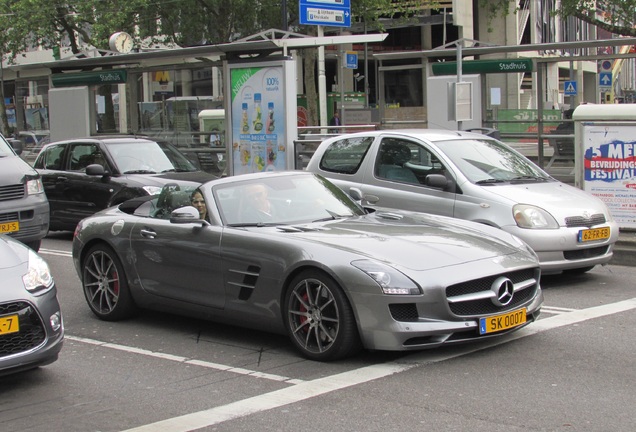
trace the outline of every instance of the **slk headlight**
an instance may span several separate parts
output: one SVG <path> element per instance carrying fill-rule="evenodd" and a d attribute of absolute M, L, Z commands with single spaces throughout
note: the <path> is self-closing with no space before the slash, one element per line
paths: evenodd
<path fill-rule="evenodd" d="M 351 263 L 351 264 L 365 273 L 375 281 L 381 287 L 383 294 L 396 295 L 418 295 L 422 293 L 420 288 L 412 280 L 402 273 L 391 266 L 378 262 L 370 260 L 358 260 Z"/>
<path fill-rule="evenodd" d="M 29 250 L 28 268 L 26 274 L 22 277 L 25 288 L 33 294 L 40 295 L 50 290 L 53 286 L 54 282 L 49 268 L 46 262 L 32 250 Z"/>
<path fill-rule="evenodd" d="M 536 206 L 524 204 L 518 204 L 513 206 L 513 217 L 517 224 L 520 228 L 535 229 L 558 229 L 559 227 L 558 223 L 552 215 L 546 211 Z"/>
<path fill-rule="evenodd" d="M 41 179 L 39 178 L 35 178 L 37 179 L 33 179 L 27 180 L 26 184 L 27 188 L 27 194 L 29 195 L 33 195 L 37 194 L 44 193 L 43 184 Z"/>

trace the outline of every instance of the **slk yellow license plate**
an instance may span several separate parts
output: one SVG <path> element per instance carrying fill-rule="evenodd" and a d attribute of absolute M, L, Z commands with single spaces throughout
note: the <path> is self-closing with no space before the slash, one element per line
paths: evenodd
<path fill-rule="evenodd" d="M 8 316 L 0 317 L 0 335 L 18 332 L 19 330 L 19 319 L 18 315 L 10 315 Z"/>
<path fill-rule="evenodd" d="M 578 236 L 578 242 L 583 242 L 608 239 L 610 236 L 610 227 L 603 227 L 605 228 L 588 229 L 579 231 Z"/>
<path fill-rule="evenodd" d="M 487 334 L 505 330 L 516 327 L 525 323 L 526 323 L 526 308 L 522 308 L 508 313 L 484 318 L 480 318 L 479 327 L 480 334 Z"/>
<path fill-rule="evenodd" d="M 17 221 L 13 221 L 15 222 L 0 223 L 0 233 L 6 233 L 19 231 L 19 222 Z"/>

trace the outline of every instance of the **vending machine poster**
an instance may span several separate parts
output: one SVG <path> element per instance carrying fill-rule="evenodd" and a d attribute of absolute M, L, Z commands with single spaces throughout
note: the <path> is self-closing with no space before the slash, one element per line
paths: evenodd
<path fill-rule="evenodd" d="M 636 127 L 624 125 L 585 125 L 583 129 L 584 180 L 584 190 L 598 197 L 605 202 L 620 228 L 636 228 L 636 140 L 634 139 Z"/>
<path fill-rule="evenodd" d="M 270 67 L 248 67 L 231 69 L 231 111 L 233 175 L 266 171 L 286 170 L 287 148 L 285 144 L 286 131 L 284 101 L 283 66 L 272 66 Z"/>

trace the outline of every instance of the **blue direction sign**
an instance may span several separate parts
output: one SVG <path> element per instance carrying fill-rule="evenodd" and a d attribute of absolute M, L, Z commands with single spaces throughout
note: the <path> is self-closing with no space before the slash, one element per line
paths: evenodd
<path fill-rule="evenodd" d="M 328 26 L 351 27 L 350 0 L 301 0 L 299 4 L 299 23 L 306 25 L 323 25 Z"/>
<path fill-rule="evenodd" d="M 358 67 L 358 57 L 357 52 L 350 51 L 346 51 L 346 68 L 353 69 L 357 69 Z"/>
<path fill-rule="evenodd" d="M 611 87 L 612 85 L 612 73 L 610 72 L 603 72 L 599 73 L 599 86 L 602 87 Z"/>
<path fill-rule="evenodd" d="M 317 6 L 323 6 L 330 7 L 335 6 L 337 7 L 350 9 L 350 0 L 300 0 L 300 4 L 305 4 Z"/>
<path fill-rule="evenodd" d="M 565 81 L 564 84 L 564 95 L 567 96 L 575 96 L 577 93 L 577 82 L 575 81 Z"/>

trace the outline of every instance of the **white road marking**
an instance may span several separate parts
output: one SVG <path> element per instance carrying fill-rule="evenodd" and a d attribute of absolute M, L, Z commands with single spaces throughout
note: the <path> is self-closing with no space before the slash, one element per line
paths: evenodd
<path fill-rule="evenodd" d="M 60 256 L 68 257 L 72 257 L 72 252 L 57 250 L 44 249 L 40 248 L 38 252 L 40 254 L 44 254 Z"/>
<path fill-rule="evenodd" d="M 133 428 L 122 432 L 187 432 L 221 423 L 230 420 L 305 400 L 309 398 L 399 373 L 414 367 L 441 361 L 464 355 L 545 331 L 592 319 L 636 309 L 636 298 L 624 301 L 570 312 L 539 320 L 507 336 L 483 343 L 465 346 L 465 349 L 450 355 L 421 352 L 404 357 L 397 362 L 392 362 L 370 366 L 307 382 L 225 405 Z"/>
<path fill-rule="evenodd" d="M 561 313 L 569 312 L 573 312 L 577 310 L 578 309 L 567 308 L 552 306 L 542 306 L 541 311 L 541 313 L 562 314 Z"/>
<path fill-rule="evenodd" d="M 295 385 L 304 382 L 303 380 L 293 379 L 289 377 L 266 373 L 209 362 L 165 353 L 152 351 L 123 345 L 104 342 L 92 339 L 74 336 L 66 334 L 65 337 L 66 339 L 97 346 L 150 357 L 208 368 L 228 372 L 276 381 Z"/>

